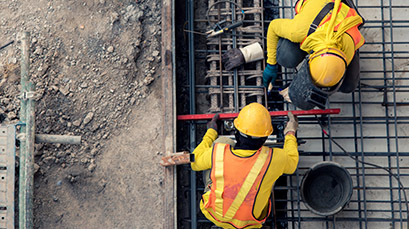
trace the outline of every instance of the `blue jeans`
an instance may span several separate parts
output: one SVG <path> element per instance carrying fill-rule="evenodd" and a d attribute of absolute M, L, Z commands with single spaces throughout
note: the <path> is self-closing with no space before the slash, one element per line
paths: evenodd
<path fill-rule="evenodd" d="M 294 43 L 289 40 L 284 38 L 280 38 L 278 42 L 276 55 L 277 63 L 282 66 L 288 68 L 294 68 L 298 66 L 305 58 L 306 54 L 308 53 L 300 49 L 300 44 L 298 43 Z"/>

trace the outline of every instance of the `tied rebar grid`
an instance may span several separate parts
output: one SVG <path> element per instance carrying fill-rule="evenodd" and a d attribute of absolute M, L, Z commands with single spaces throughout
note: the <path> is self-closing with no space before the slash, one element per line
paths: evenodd
<path fill-rule="evenodd" d="M 405 34 L 409 34 L 409 22 L 406 15 L 409 9 L 409 4 L 404 0 L 353 0 L 361 14 L 367 21 L 361 31 L 367 42 L 360 49 L 361 77 L 360 87 L 350 94 L 336 93 L 330 97 L 329 108 L 341 108 L 341 115 L 319 118 L 326 124 L 325 130 L 356 159 L 377 164 L 390 170 L 397 175 L 407 190 L 409 186 L 409 114 L 409 68 L 407 62 L 409 58 L 409 42 Z M 274 200 L 276 216 L 267 220 L 266 226 L 284 228 L 407 228 L 407 211 L 402 191 L 394 178 L 384 170 L 365 165 L 350 158 L 323 134 L 316 118 L 300 118 L 299 130 L 297 134 L 298 140 L 306 143 L 299 146 L 300 158 L 299 166 L 294 175 L 285 175 L 286 185 L 275 184 L 274 193 L 285 192 L 285 197 L 278 196 Z M 353 193 L 350 203 L 339 213 L 334 216 L 324 217 L 313 214 L 306 208 L 300 195 L 300 183 L 307 170 L 313 165 L 324 160 L 331 160 L 339 163 L 349 171 L 353 180 Z M 222 46 L 222 53 L 229 48 L 241 47 L 251 42 L 243 43 L 237 42 L 241 38 L 253 38 L 245 36 L 238 37 L 245 32 L 236 29 L 236 46 L 233 45 L 234 39 L 225 35 L 213 38 L 215 43 L 208 43 L 208 50 L 196 48 L 197 44 L 188 50 L 196 54 L 190 56 L 193 69 L 196 61 L 205 55 L 211 69 L 207 74 L 213 73 L 215 82 L 208 85 L 199 85 L 194 82 L 194 70 L 189 76 L 192 80 L 189 86 L 193 90 L 189 101 L 196 101 L 194 95 L 200 93 L 209 93 L 217 105 L 212 105 L 212 112 L 220 111 L 220 93 L 227 98 L 223 100 L 224 106 L 236 100 L 241 102 L 242 95 L 235 97 L 234 91 L 242 89 L 249 90 L 258 86 L 235 84 L 234 79 L 240 82 L 247 69 L 239 68 L 235 79 L 235 72 L 220 71 L 219 66 L 220 62 L 219 39 L 226 46 Z M 201 173 L 191 173 L 188 178 L 182 172 L 179 181 L 184 183 L 183 193 L 188 201 L 182 203 L 181 212 L 187 211 L 191 214 L 181 214 L 183 228 L 210 228 L 211 223 L 200 213 L 199 202 L 204 189 Z M 294 14 L 294 5 L 296 0 L 273 0 L 264 2 L 264 11 L 276 13 L 273 18 L 292 18 Z M 295 70 L 282 68 L 279 76 L 285 84 L 291 82 Z M 275 101 L 269 101 L 269 108 L 278 104 L 288 110 L 295 109 L 293 105 L 285 103 L 279 98 Z M 197 145 L 201 139 L 194 137 L 205 134 L 192 128 L 190 146 Z M 207 23 L 201 14 L 194 18 L 195 25 Z M 263 17 L 262 23 L 266 29 L 270 21 Z M 222 112 L 235 109 L 225 106 Z M 220 77 L 223 78 L 223 85 L 219 84 Z M 260 69 L 259 77 L 261 81 L 262 70 Z M 190 171 L 190 167 L 180 167 Z M 208 58 L 214 54 L 214 59 Z M 252 75 L 250 70 L 247 77 Z"/>
<path fill-rule="evenodd" d="M 264 90 L 262 86 L 262 81 L 263 61 L 257 61 L 251 64 L 244 65 L 230 71 L 224 70 L 223 64 L 220 57 L 228 50 L 232 48 L 241 48 L 253 43 L 258 42 L 264 47 L 263 36 L 263 6 L 263 2 L 259 0 L 250 1 L 251 5 L 246 0 L 246 7 L 242 0 L 235 2 L 243 11 L 243 12 L 235 5 L 228 1 L 220 1 L 222 3 L 217 3 L 218 1 L 210 0 L 208 4 L 210 8 L 209 13 L 210 23 L 215 24 L 226 19 L 229 25 L 243 19 L 242 13 L 244 12 L 244 24 L 236 29 L 216 36 L 207 38 L 207 55 L 206 59 L 209 65 L 206 77 L 209 78 L 208 93 L 210 96 L 210 105 L 209 112 L 237 112 L 243 107 L 249 103 L 249 101 L 263 103 Z"/>
<path fill-rule="evenodd" d="M 361 79 L 359 87 L 351 94 L 336 93 L 330 97 L 329 108 L 341 108 L 341 115 L 322 118 L 326 125 L 325 130 L 355 158 L 362 161 L 376 164 L 389 170 L 399 178 L 408 193 L 409 183 L 409 89 L 409 69 L 408 65 L 409 53 L 409 42 L 407 38 L 409 31 L 409 21 L 407 17 L 409 6 L 408 1 L 379 0 L 375 1 L 363 0 L 354 0 L 359 12 L 367 20 L 361 31 L 367 42 L 360 49 Z M 407 207 L 402 190 L 395 178 L 382 169 L 363 164 L 350 158 L 323 133 L 316 119 L 301 118 L 297 138 L 307 142 L 300 146 L 300 162 L 296 173 L 286 176 L 287 185 L 275 186 L 275 192 L 287 192 L 286 198 L 275 198 L 277 216 L 276 221 L 278 228 L 408 228 Z M 325 217 L 313 214 L 306 208 L 300 195 L 300 187 L 301 181 L 308 168 L 320 161 L 336 161 L 348 170 L 353 180 L 353 193 L 350 203 L 339 213 L 333 216 Z M 293 18 L 295 0 L 272 1 L 277 4 L 269 7 L 279 13 L 275 18 Z M 294 75 L 292 69 L 283 69 L 282 74 L 283 82 L 290 82 Z M 292 104 L 285 104 L 286 109 L 293 109 Z M 282 101 L 272 101 L 269 105 L 282 103 Z M 265 26 L 271 21 L 265 20 Z"/>

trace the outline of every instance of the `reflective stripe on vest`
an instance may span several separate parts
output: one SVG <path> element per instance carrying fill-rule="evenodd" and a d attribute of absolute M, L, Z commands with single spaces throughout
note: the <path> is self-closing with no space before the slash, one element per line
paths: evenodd
<path fill-rule="evenodd" d="M 349 7 L 345 4 L 341 2 L 340 5 L 336 19 L 335 24 L 334 31 L 338 31 L 338 29 L 342 23 L 343 22 L 349 17 L 356 16 L 358 16 L 357 12 L 352 8 Z M 364 39 L 360 32 L 358 28 L 359 24 L 355 25 L 350 28 L 346 30 L 346 33 L 350 35 L 354 42 L 355 46 L 355 50 L 359 49 L 364 43 Z M 320 23 L 315 31 L 325 31 L 330 28 L 328 28 L 329 24 L 328 22 L 331 20 L 332 12 L 329 12 L 323 19 Z M 333 3 L 336 0 L 332 0 Z M 304 40 L 306 39 L 305 37 Z"/>
<path fill-rule="evenodd" d="M 214 208 L 215 213 L 222 217 L 223 217 L 223 199 L 222 195 L 224 191 L 224 153 L 226 145 L 224 147 L 220 144 L 216 147 L 215 154 L 215 162 L 214 166 L 215 170 L 216 188 L 214 191 L 215 193 L 215 210 Z"/>
<path fill-rule="evenodd" d="M 230 149 L 230 145 L 218 143 L 214 145 L 213 156 L 213 161 L 212 176 L 213 184 L 211 188 L 209 199 L 205 206 L 208 211 L 217 221 L 231 224 L 238 228 L 242 228 L 251 225 L 259 224 L 265 221 L 266 217 L 262 220 L 255 219 L 252 212 L 254 206 L 256 194 L 263 176 L 267 170 L 270 161 L 272 156 L 271 150 L 267 147 L 263 147 L 252 156 L 247 158 L 241 158 L 234 155 Z M 235 160 L 245 162 L 244 166 L 239 166 L 242 173 L 234 174 L 235 178 L 243 182 L 233 181 L 225 181 L 225 172 L 229 170 L 225 166 L 235 166 Z M 241 207 L 246 201 L 246 207 Z M 251 194 L 251 197 L 247 196 Z"/>

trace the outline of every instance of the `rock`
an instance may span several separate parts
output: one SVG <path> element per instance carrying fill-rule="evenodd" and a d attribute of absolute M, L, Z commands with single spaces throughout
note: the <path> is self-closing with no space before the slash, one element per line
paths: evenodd
<path fill-rule="evenodd" d="M 152 52 L 152 56 L 157 57 L 159 55 L 159 51 L 156 50 Z"/>
<path fill-rule="evenodd" d="M 96 164 L 94 163 L 92 163 L 88 166 L 88 170 L 91 172 L 93 172 L 95 169 L 96 168 Z"/>
<path fill-rule="evenodd" d="M 64 96 L 66 96 L 70 93 L 69 89 L 60 87 L 59 90 Z"/>
<path fill-rule="evenodd" d="M 94 113 L 93 112 L 89 112 L 86 116 L 83 121 L 83 125 L 85 126 L 86 125 L 93 119 L 94 115 Z"/>
<path fill-rule="evenodd" d="M 38 172 L 40 168 L 40 166 L 38 164 L 34 163 L 34 174 Z"/>
<path fill-rule="evenodd" d="M 87 158 L 82 158 L 81 161 L 81 163 L 85 164 L 89 162 L 89 159 Z"/>
<path fill-rule="evenodd" d="M 74 183 L 75 182 L 79 179 L 79 175 L 77 176 L 69 174 L 68 176 L 67 174 L 67 179 L 68 179 L 70 183 Z"/>
<path fill-rule="evenodd" d="M 37 46 L 34 52 L 34 54 L 38 55 L 42 55 L 43 53 L 43 49 L 39 46 Z"/>
<path fill-rule="evenodd" d="M 129 46 L 129 47 L 126 51 L 126 55 L 129 57 L 133 57 L 133 56 L 135 52 L 135 48 L 133 46 Z"/>
<path fill-rule="evenodd" d="M 46 163 L 51 162 L 51 163 L 55 161 L 56 158 L 53 156 L 49 156 L 47 157 L 46 157 L 42 160 Z"/>
<path fill-rule="evenodd" d="M 130 104 L 133 105 L 135 104 L 136 100 L 135 98 L 131 98 L 130 100 Z"/>
<path fill-rule="evenodd" d="M 56 156 L 58 157 L 56 158 L 61 158 L 66 156 L 66 153 L 63 151 L 59 151 L 61 152 L 58 152 Z"/>
<path fill-rule="evenodd" d="M 109 46 L 107 49 L 108 52 L 111 53 L 114 51 L 114 47 L 113 46 Z"/>
<path fill-rule="evenodd" d="M 111 23 L 113 23 L 118 20 L 119 20 L 119 14 L 116 12 L 112 12 L 111 15 Z"/>
<path fill-rule="evenodd" d="M 14 112 L 9 112 L 8 114 L 7 112 L 7 118 L 10 120 L 12 120 L 18 117 L 17 116 Z"/>
<path fill-rule="evenodd" d="M 10 58 L 9 59 L 9 64 L 16 64 L 17 62 L 17 58 L 13 57 L 12 57 Z"/>
<path fill-rule="evenodd" d="M 99 125 L 98 123 L 93 123 L 93 124 L 89 129 L 93 132 L 95 132 L 97 129 L 98 131 Z"/>
<path fill-rule="evenodd" d="M 80 87 L 83 88 L 87 88 L 88 86 L 89 85 L 85 82 L 81 83 Z"/>
<path fill-rule="evenodd" d="M 154 78 L 152 77 L 147 76 L 149 77 L 145 77 L 143 81 L 146 86 L 151 84 L 154 80 Z"/>
<path fill-rule="evenodd" d="M 98 154 L 98 149 L 97 148 L 93 148 L 90 153 L 92 156 L 96 156 L 97 152 Z"/>
<path fill-rule="evenodd" d="M 37 151 L 39 151 L 43 148 L 44 144 L 40 144 L 42 143 L 38 144 L 35 144 L 35 149 L 36 153 L 35 151 L 35 156 L 41 155 L 43 153 L 37 153 Z"/>
<path fill-rule="evenodd" d="M 79 120 L 77 120 L 72 123 L 72 124 L 77 127 L 79 127 L 81 125 L 81 121 Z"/>

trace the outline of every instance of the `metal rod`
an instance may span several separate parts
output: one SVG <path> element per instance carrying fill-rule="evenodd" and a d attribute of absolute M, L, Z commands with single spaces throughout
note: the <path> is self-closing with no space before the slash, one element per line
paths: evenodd
<path fill-rule="evenodd" d="M 14 39 L 13 41 L 11 41 L 0 47 L 0 51 L 1 50 L 5 48 L 14 43 Z"/>
<path fill-rule="evenodd" d="M 195 95 L 195 67 L 194 44 L 194 37 L 192 33 L 189 33 L 188 39 L 189 51 L 189 75 L 188 73 L 190 88 L 189 92 L 190 112 L 192 114 L 194 114 L 196 109 L 195 102 L 196 102 Z M 196 202 L 196 172 L 192 170 L 190 172 L 190 184 L 191 188 L 190 197 L 190 206 L 191 218 L 192 220 L 190 224 L 191 228 L 197 228 L 197 214 L 196 209 L 197 211 Z M 194 30 L 194 0 L 187 0 L 188 14 L 188 25 L 189 30 Z M 190 150 L 192 153 L 196 145 L 196 128 L 195 123 L 189 123 L 190 139 Z"/>
<path fill-rule="evenodd" d="M 38 143 L 51 143 L 70 144 L 81 144 L 81 136 L 60 135 L 55 135 L 41 134 L 36 134 L 35 137 L 35 142 Z"/>
<path fill-rule="evenodd" d="M 234 110 L 235 112 L 239 112 L 240 108 L 239 99 L 239 93 L 238 86 L 239 88 L 238 77 L 238 72 L 237 68 L 235 68 L 233 74 L 234 95 Z M 233 44 L 233 48 L 237 48 L 237 42 L 236 29 L 233 29 L 232 34 Z M 233 3 L 232 6 L 233 8 L 232 21 L 235 21 L 236 19 L 235 5 Z M 241 5 L 243 4 L 239 3 L 241 7 L 243 6 Z M 244 18 L 241 19 L 244 20 Z"/>
<path fill-rule="evenodd" d="M 220 103 L 219 105 L 220 111 L 223 111 L 223 80 L 222 67 L 223 69 L 222 62 L 222 40 L 221 35 L 219 35 L 218 40 L 219 61 L 219 77 L 220 83 L 219 81 L 220 95 Z M 221 21 L 221 15 L 220 8 L 220 4 L 218 4 L 218 21 Z"/>
<path fill-rule="evenodd" d="M 26 99 L 21 99 L 21 106 L 20 121 L 26 124 L 21 126 L 20 132 L 26 135 L 24 140 L 20 141 L 20 163 L 19 186 L 19 228 L 33 228 L 33 214 L 32 210 L 33 186 L 33 174 L 34 166 L 33 162 L 34 138 L 34 130 L 35 124 L 33 115 L 34 113 L 34 100 L 32 99 L 24 100 Z M 29 73 L 30 64 L 29 57 L 30 34 L 27 32 L 23 32 L 21 39 L 21 94 L 27 93 L 33 89 L 35 85 L 28 83 L 30 82 Z"/>
<path fill-rule="evenodd" d="M 269 112 L 272 117 L 285 116 L 287 116 L 288 112 L 292 112 L 295 116 L 319 115 L 338 114 L 340 113 L 340 109 L 328 109 L 324 110 L 315 109 L 311 110 L 301 110 L 279 111 L 273 111 Z M 181 121 L 200 120 L 208 119 L 212 119 L 215 114 L 192 114 L 188 115 L 178 115 L 177 120 Z M 220 119 L 231 119 L 237 117 L 239 113 L 221 113 L 220 115 L 219 113 Z"/>

